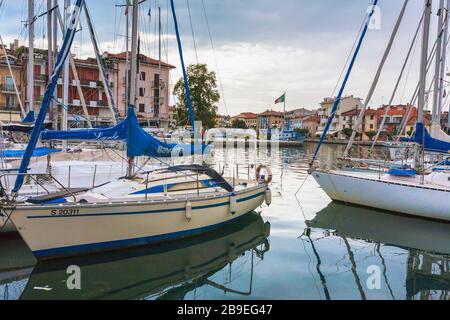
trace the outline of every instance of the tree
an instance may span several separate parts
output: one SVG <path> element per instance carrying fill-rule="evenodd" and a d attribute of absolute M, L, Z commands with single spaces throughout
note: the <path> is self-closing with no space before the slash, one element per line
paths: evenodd
<path fill-rule="evenodd" d="M 203 127 L 208 128 L 214 128 L 216 124 L 216 119 L 218 108 L 216 105 L 220 99 L 220 95 L 217 89 L 217 81 L 215 72 L 209 72 L 206 64 L 189 65 L 187 70 L 189 86 L 191 93 L 192 102 L 196 120 L 202 122 Z M 179 120 L 179 125 L 184 125 L 187 123 L 180 123 L 182 121 L 189 121 L 188 107 L 185 87 L 183 78 L 181 78 L 174 87 L 173 93 L 178 99 L 178 103 L 176 109 L 177 119 Z"/>
<path fill-rule="evenodd" d="M 350 139 L 354 131 L 354 130 L 350 128 L 346 128 L 342 130 L 342 133 L 347 137 L 345 138 Z M 360 136 L 360 134 L 358 133 L 356 133 L 356 138 Z"/>
<path fill-rule="evenodd" d="M 370 132 L 366 132 L 365 134 L 372 142 L 373 138 L 377 135 L 377 132 L 373 131 L 368 131 Z"/>
<path fill-rule="evenodd" d="M 248 129 L 247 125 L 246 125 L 245 121 L 238 119 L 234 119 L 232 123 L 232 128 L 239 129 Z"/>

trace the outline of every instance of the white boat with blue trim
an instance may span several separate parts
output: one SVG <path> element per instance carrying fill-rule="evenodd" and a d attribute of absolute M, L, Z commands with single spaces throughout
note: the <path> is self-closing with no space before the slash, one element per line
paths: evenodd
<path fill-rule="evenodd" d="M 209 175 L 201 174 L 193 179 L 188 177 L 191 172 L 187 170 L 182 173 L 178 170 L 172 177 L 166 177 L 163 183 L 157 179 L 149 182 L 143 175 L 132 180 L 123 179 L 90 191 L 64 197 L 38 197 L 12 207 L 4 207 L 5 212 L 12 212 L 11 219 L 23 238 L 37 258 L 43 259 L 84 254 L 99 251 L 150 244 L 199 234 L 219 228 L 244 215 L 252 212 L 266 201 L 270 205 L 270 192 L 266 183 L 242 181 L 233 188 L 225 180 L 221 181 L 213 180 Z M 208 169 L 209 174 L 216 172 Z M 35 203 L 48 200 L 39 204 Z"/>
<path fill-rule="evenodd" d="M 138 246 L 191 236 L 217 229 L 244 215 L 251 213 L 265 202 L 270 205 L 271 193 L 268 187 L 269 182 L 255 173 L 254 179 L 240 180 L 238 174 L 227 180 L 214 170 L 201 165 L 177 166 L 151 172 L 144 172 L 135 166 L 135 159 L 139 157 L 159 158 L 164 157 L 182 157 L 189 153 L 207 152 L 205 146 L 175 146 L 161 143 L 143 130 L 138 123 L 133 104 L 136 94 L 137 54 L 137 24 L 133 23 L 130 99 L 131 103 L 126 118 L 113 128 L 84 130 L 73 132 L 52 132 L 53 139 L 90 139 L 94 136 L 110 137 L 117 136 L 127 142 L 128 169 L 126 177 L 87 189 L 69 189 L 61 185 L 60 191 L 34 197 L 23 198 L 21 191 L 26 179 L 36 176 L 28 173 L 30 161 L 40 138 L 45 140 L 46 133 L 42 134 L 44 120 L 65 61 L 68 57 L 85 0 L 77 0 L 70 21 L 63 43 L 26 150 L 24 154 L 14 187 L 10 196 L 2 189 L 2 202 L 0 208 L 4 215 L 13 222 L 21 236 L 38 259 L 80 255 L 100 251 Z M 175 11 L 174 2 L 170 1 L 173 15 L 183 70 L 191 123 L 195 132 L 195 116 L 192 106 Z M 133 21 L 137 23 L 139 10 L 138 1 L 133 0 Z"/>
<path fill-rule="evenodd" d="M 441 106 L 438 98 L 443 88 L 435 87 L 436 96 L 433 101 L 433 122 L 430 131 L 426 128 L 424 115 L 425 111 L 427 86 L 427 61 L 434 57 L 429 57 L 429 48 L 430 26 L 432 10 L 432 0 L 424 0 L 423 22 L 420 22 L 419 27 L 423 24 L 422 50 L 420 68 L 420 80 L 417 88 L 418 108 L 418 117 L 414 137 L 410 141 L 414 155 L 414 166 L 392 166 L 383 171 L 381 162 L 378 170 L 372 170 L 365 168 L 361 170 L 326 170 L 315 168 L 315 163 L 322 144 L 325 139 L 337 110 L 351 72 L 368 29 L 368 24 L 374 12 L 370 10 L 366 18 L 366 24 L 360 35 L 358 45 L 353 54 L 352 62 L 348 68 L 338 96 L 333 107 L 319 145 L 313 158 L 310 171 L 313 177 L 332 200 L 395 212 L 430 219 L 450 221 L 450 171 L 446 165 L 450 149 L 450 136 L 441 130 L 440 121 Z M 364 120 L 364 114 L 376 88 L 382 71 L 403 18 L 408 1 L 404 1 L 403 7 L 382 60 L 363 108 L 354 126 L 352 136 L 345 152 L 343 161 L 351 162 L 350 153 L 357 133 Z M 435 163 L 428 168 L 425 160 L 427 153 L 440 154 L 443 161 Z M 441 64 L 445 64 L 446 59 L 441 59 L 436 55 L 436 63 L 435 86 L 439 83 Z M 441 40 L 443 25 L 439 25 L 438 36 L 438 44 Z M 440 2 L 440 11 L 444 12 L 444 1 Z M 374 0 L 372 5 L 376 5 L 378 1 Z M 441 51 L 438 45 L 437 54 Z M 447 26 L 449 21 L 444 21 Z"/>

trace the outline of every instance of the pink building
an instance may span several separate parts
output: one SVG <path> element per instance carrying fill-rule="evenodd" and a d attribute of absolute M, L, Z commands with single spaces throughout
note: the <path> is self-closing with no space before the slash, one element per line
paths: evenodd
<path fill-rule="evenodd" d="M 168 125 L 170 116 L 169 105 L 170 101 L 169 96 L 169 73 L 175 66 L 156 60 L 141 54 L 139 61 L 139 73 L 136 91 L 137 96 L 136 109 L 139 120 L 143 123 L 150 123 L 154 120 L 160 120 L 162 127 Z M 105 53 L 104 57 L 107 60 L 111 59 L 112 61 L 116 62 L 118 67 L 116 101 L 119 111 L 120 117 L 124 117 L 126 112 L 126 89 L 126 51 L 118 54 Z"/>

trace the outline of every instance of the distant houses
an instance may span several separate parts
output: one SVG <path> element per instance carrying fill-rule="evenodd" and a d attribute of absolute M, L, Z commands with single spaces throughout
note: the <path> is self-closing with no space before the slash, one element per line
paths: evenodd
<path fill-rule="evenodd" d="M 311 138 L 318 138 L 323 134 L 334 104 L 336 98 L 324 98 L 318 109 L 310 108 L 300 108 L 289 111 L 285 113 L 272 110 L 267 110 L 259 114 L 249 112 L 245 112 L 230 118 L 229 123 L 234 124 L 238 123 L 248 128 L 258 130 L 256 131 L 271 129 L 283 129 L 300 130 L 307 134 Z M 379 139 L 383 141 L 388 140 L 398 134 L 403 123 L 405 129 L 400 135 L 404 137 L 409 135 L 414 132 L 417 120 L 417 108 L 410 105 L 398 105 L 388 106 L 384 105 L 376 109 L 369 108 L 365 111 L 362 123 L 357 130 L 357 139 L 361 141 L 371 141 L 376 135 L 381 125 L 383 124 Z M 350 95 L 342 98 L 334 118 L 331 123 L 327 139 L 342 140 L 348 139 L 351 135 L 362 111 L 363 105 L 362 99 Z M 427 126 L 431 123 L 431 115 L 427 111 L 425 114 L 425 122 Z M 448 113 L 443 113 L 443 122 L 448 123 Z"/>

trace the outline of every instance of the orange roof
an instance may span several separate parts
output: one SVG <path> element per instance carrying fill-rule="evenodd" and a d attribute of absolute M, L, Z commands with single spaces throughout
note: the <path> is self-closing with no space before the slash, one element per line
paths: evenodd
<path fill-rule="evenodd" d="M 285 115 L 285 113 L 281 112 L 277 112 L 272 110 L 269 110 L 265 111 L 266 112 L 260 114 L 259 116 L 269 116 L 284 117 Z"/>
<path fill-rule="evenodd" d="M 311 115 L 313 116 L 308 116 L 303 119 L 303 122 L 320 122 L 321 118 L 320 116 L 316 115 Z"/>
<path fill-rule="evenodd" d="M 341 116 L 359 116 L 361 112 L 361 109 L 356 110 L 356 109 L 346 112 L 341 114 Z M 371 109 L 367 109 L 365 112 L 365 116 L 370 116 L 377 115 L 377 110 Z"/>
<path fill-rule="evenodd" d="M 238 117 L 240 118 L 249 119 L 257 119 L 257 115 L 254 113 L 249 112 L 245 113 L 241 113 Z"/>
<path fill-rule="evenodd" d="M 148 57 L 142 54 L 139 55 L 140 61 L 140 62 L 147 63 L 147 64 L 159 66 L 159 61 L 155 59 Z M 126 52 L 122 52 L 118 54 L 116 54 L 106 53 L 107 56 L 110 57 L 125 61 L 127 56 L 127 54 Z M 170 64 L 163 62 L 161 62 L 161 65 L 165 67 L 167 67 L 171 69 L 175 69 L 176 67 Z"/>

